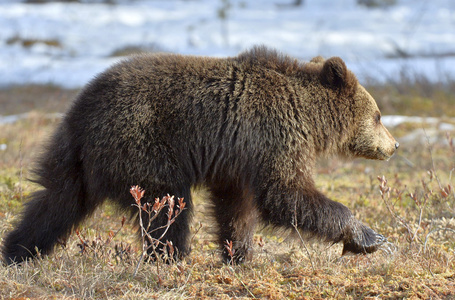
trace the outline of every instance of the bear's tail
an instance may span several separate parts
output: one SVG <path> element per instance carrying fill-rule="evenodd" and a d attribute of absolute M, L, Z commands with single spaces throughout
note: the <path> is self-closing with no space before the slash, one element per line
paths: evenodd
<path fill-rule="evenodd" d="M 38 161 L 38 165 L 34 172 L 36 177 L 35 181 L 45 188 L 34 192 L 25 206 L 21 219 L 13 231 L 6 235 L 2 249 L 3 259 L 8 264 L 19 263 L 38 254 L 49 254 L 53 249 L 55 244 L 60 241 L 65 241 L 71 231 L 83 218 L 94 210 L 94 204 L 90 205 L 85 197 L 83 170 L 78 147 L 71 140 L 71 136 L 63 123 L 54 135 L 42 157 Z"/>

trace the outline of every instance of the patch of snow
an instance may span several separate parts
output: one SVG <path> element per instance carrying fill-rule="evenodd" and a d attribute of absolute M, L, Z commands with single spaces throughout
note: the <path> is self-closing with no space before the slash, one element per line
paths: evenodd
<path fill-rule="evenodd" d="M 0 115 L 0 125 L 11 124 L 12 124 L 21 120 L 26 119 L 30 117 L 30 113 L 22 113 L 24 114 L 20 114 L 3 116 Z M 45 115 L 44 118 L 49 119 L 57 119 L 62 118 L 63 114 L 61 113 L 49 113 Z"/>
<path fill-rule="evenodd" d="M 400 125 L 404 123 L 413 123 L 424 124 L 439 125 L 439 130 L 455 130 L 455 125 L 447 123 L 443 123 L 439 124 L 442 120 L 440 118 L 432 117 L 407 116 L 394 115 L 381 116 L 382 123 L 387 127 L 394 127 Z M 455 123 L 455 118 L 451 120 Z"/>
<path fill-rule="evenodd" d="M 455 131 L 455 125 L 448 123 L 440 123 L 438 127 L 439 130 L 442 131 Z"/>
<path fill-rule="evenodd" d="M 12 115 L 4 116 L 0 116 L 0 125 L 9 124 L 15 123 L 16 122 L 22 119 L 24 119 L 28 117 L 28 113 L 23 113 L 25 114 Z"/>
<path fill-rule="evenodd" d="M 387 127 L 392 128 L 405 123 L 422 124 L 422 128 L 416 129 L 398 139 L 400 144 L 407 143 L 418 143 L 422 144 L 427 143 L 433 144 L 442 142 L 447 143 L 445 133 L 455 131 L 455 118 L 445 120 L 453 123 L 444 122 L 443 119 L 431 117 L 405 116 L 397 115 L 381 116 L 382 123 Z M 423 127 L 423 125 L 431 125 L 427 126 Z"/>
<path fill-rule="evenodd" d="M 27 4 L 18 0 L 0 0 L 0 86 L 31 83 L 50 83 L 66 87 L 81 87 L 98 73 L 120 59 L 110 56 L 117 50 L 132 46 L 143 46 L 154 45 L 163 50 L 184 54 L 218 56 L 232 56 L 256 44 L 265 44 L 304 60 L 308 60 L 317 55 L 342 57 L 361 81 L 371 78 L 379 81 L 396 80 L 402 70 L 425 74 L 430 80 L 439 81 L 455 77 L 455 2 L 447 0 L 398 0 L 396 5 L 385 8 L 367 8 L 357 5 L 355 0 L 306 0 L 302 6 L 291 6 L 292 0 L 267 0 L 257 1 L 229 0 L 230 7 L 223 10 L 223 2 L 206 0 L 183 1 L 145 0 L 128 1 L 122 0 L 115 4 L 75 2 L 65 3 L 51 2 L 43 4 Z M 35 41 L 32 46 L 24 46 L 24 40 Z M 404 54 L 409 58 L 403 58 L 398 55 Z"/>

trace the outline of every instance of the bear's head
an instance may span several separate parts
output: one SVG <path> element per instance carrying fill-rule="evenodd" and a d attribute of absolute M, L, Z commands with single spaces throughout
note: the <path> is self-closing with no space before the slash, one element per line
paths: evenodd
<path fill-rule="evenodd" d="M 388 160 L 395 152 L 399 145 L 397 142 L 381 122 L 381 114 L 377 105 L 373 98 L 358 81 L 353 73 L 347 69 L 343 60 L 338 57 L 333 57 L 324 61 L 321 57 L 316 57 L 310 62 L 321 66 L 319 75 L 319 79 L 323 86 L 331 90 L 332 99 L 327 99 L 330 101 L 337 101 L 337 106 L 344 108 L 339 110 L 345 115 L 342 117 L 346 119 L 345 139 L 343 139 L 343 145 L 339 145 L 340 154 L 353 157 L 363 157 L 369 159 Z M 343 113 L 343 109 L 348 110 Z"/>

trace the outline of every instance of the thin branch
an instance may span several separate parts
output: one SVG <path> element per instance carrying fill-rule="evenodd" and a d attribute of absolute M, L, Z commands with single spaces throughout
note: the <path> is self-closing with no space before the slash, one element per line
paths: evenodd
<path fill-rule="evenodd" d="M 438 176 L 437 175 L 434 161 L 432 151 L 432 149 L 429 138 L 426 132 L 425 128 L 422 128 L 424 132 L 425 137 L 428 145 L 428 150 L 429 150 L 432 167 L 432 171 L 437 182 L 441 190 L 443 189 L 440 181 Z"/>
<path fill-rule="evenodd" d="M 301 235 L 299 230 L 297 226 L 297 211 L 296 213 L 297 208 L 295 206 L 294 212 L 294 216 L 292 224 L 293 227 L 297 233 L 302 244 L 306 251 L 312 267 L 313 271 L 314 273 L 315 271 L 315 267 L 313 262 L 312 257 L 308 249 L 302 236 Z"/>

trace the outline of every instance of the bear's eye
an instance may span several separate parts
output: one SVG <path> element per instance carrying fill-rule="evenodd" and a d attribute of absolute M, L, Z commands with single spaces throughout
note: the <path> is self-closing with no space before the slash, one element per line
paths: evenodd
<path fill-rule="evenodd" d="M 376 112 L 375 115 L 374 120 L 375 118 L 375 123 L 378 124 L 379 124 L 381 120 L 381 116 L 379 112 Z"/>

